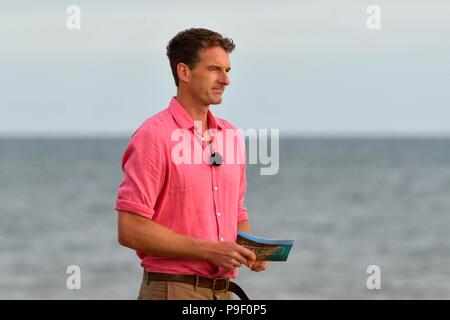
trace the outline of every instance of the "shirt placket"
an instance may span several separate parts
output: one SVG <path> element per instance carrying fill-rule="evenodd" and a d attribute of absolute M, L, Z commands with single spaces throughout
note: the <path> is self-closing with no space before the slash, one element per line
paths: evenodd
<path fill-rule="evenodd" d="M 218 167 L 210 165 L 211 171 L 212 182 L 213 194 L 213 198 L 214 206 L 216 221 L 217 221 L 218 239 L 220 241 L 224 241 L 225 237 L 223 225 L 223 213 L 221 212 L 220 205 L 220 200 L 219 193 L 224 191 L 219 188 L 218 177 L 219 176 L 218 171 Z"/>
<path fill-rule="evenodd" d="M 214 213 L 216 218 L 218 234 L 217 233 L 218 241 L 225 241 L 225 230 L 223 226 L 223 214 L 220 209 L 219 193 L 224 191 L 219 189 L 219 174 L 218 172 L 220 167 L 212 165 L 204 164 L 210 167 L 211 172 L 213 199 L 214 209 Z M 200 137 L 194 132 L 192 132 L 194 136 L 201 145 L 203 150 L 209 147 L 205 141 L 202 141 Z"/>

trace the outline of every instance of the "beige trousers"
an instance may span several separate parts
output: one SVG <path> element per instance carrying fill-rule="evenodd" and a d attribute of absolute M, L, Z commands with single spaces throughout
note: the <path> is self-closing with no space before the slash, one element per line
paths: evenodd
<path fill-rule="evenodd" d="M 195 288 L 195 286 L 193 285 L 180 282 L 166 281 L 148 281 L 143 278 L 141 285 L 138 300 L 234 300 L 232 292 L 220 293 L 214 293 L 212 289 L 200 287 Z"/>

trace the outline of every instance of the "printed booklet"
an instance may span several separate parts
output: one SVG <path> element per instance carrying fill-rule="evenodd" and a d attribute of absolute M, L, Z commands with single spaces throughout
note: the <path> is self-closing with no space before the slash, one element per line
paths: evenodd
<path fill-rule="evenodd" d="M 237 243 L 255 252 L 257 258 L 256 261 L 286 261 L 295 240 L 268 239 L 259 237 L 239 231 L 237 235 Z"/>

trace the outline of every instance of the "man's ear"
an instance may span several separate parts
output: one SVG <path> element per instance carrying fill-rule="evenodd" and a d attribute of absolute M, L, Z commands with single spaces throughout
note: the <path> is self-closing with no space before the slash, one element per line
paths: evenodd
<path fill-rule="evenodd" d="M 190 74 L 190 71 L 189 66 L 183 63 L 178 63 L 177 66 L 177 73 L 179 80 L 180 81 L 189 83 Z"/>

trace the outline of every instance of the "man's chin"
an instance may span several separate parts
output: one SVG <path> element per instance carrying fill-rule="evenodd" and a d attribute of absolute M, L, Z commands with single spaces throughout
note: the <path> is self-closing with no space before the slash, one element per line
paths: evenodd
<path fill-rule="evenodd" d="M 222 102 L 222 96 L 215 96 L 213 97 L 212 98 L 210 104 L 213 105 L 221 104 Z"/>
<path fill-rule="evenodd" d="M 211 93 L 207 95 L 202 99 L 202 102 L 206 105 L 214 105 L 221 104 L 222 102 L 222 95 L 216 94 L 211 94 Z"/>

